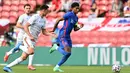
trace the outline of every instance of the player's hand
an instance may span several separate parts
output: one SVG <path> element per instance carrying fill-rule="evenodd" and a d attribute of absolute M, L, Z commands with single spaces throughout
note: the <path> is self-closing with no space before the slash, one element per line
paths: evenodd
<path fill-rule="evenodd" d="M 57 38 L 58 37 L 54 32 L 50 32 L 52 37 Z"/>
<path fill-rule="evenodd" d="M 80 26 L 81 29 L 84 25 L 85 24 L 79 24 Z"/>

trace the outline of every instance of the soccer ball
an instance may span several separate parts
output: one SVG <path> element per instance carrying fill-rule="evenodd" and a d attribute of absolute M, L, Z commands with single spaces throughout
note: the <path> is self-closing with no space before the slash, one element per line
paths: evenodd
<path fill-rule="evenodd" d="M 120 73 L 121 68 L 120 65 L 114 64 L 112 67 L 112 71 L 115 73 Z"/>

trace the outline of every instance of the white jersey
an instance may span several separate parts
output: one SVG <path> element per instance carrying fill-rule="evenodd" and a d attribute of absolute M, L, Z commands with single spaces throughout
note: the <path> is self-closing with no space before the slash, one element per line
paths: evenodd
<path fill-rule="evenodd" d="M 41 31 L 41 30 L 45 28 L 46 20 L 45 18 L 40 18 L 42 17 L 38 14 L 35 14 L 28 20 L 28 24 L 29 22 L 31 26 L 29 27 L 29 31 L 36 41 L 37 41 L 37 39 Z"/>
<path fill-rule="evenodd" d="M 31 16 L 26 14 L 22 14 L 19 18 L 17 22 L 21 24 L 23 27 L 25 25 L 28 20 L 29 20 Z M 19 28 L 20 30 L 18 34 L 17 41 L 23 41 L 23 37 L 25 36 L 23 36 L 25 33 L 24 29 Z"/>

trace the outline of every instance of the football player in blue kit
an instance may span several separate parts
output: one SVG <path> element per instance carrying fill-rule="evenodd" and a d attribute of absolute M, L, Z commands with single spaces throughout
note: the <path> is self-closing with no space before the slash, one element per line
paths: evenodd
<path fill-rule="evenodd" d="M 57 20 L 52 31 L 54 32 L 55 31 L 57 27 L 59 22 L 63 20 L 64 20 L 64 22 L 63 26 L 60 30 L 57 38 L 59 45 L 58 47 L 55 43 L 49 51 L 51 53 L 55 51 L 56 50 L 57 50 L 64 56 L 62 58 L 58 63 L 53 69 L 53 71 L 58 72 L 65 72 L 59 68 L 61 65 L 65 63 L 70 56 L 71 54 L 72 43 L 71 39 L 70 34 L 73 28 L 75 32 L 76 31 L 83 27 L 83 25 L 79 25 L 77 24 L 78 22 L 78 18 L 76 14 L 79 12 L 79 3 L 75 2 L 71 4 L 71 11 L 70 11 L 66 13 L 65 14 L 64 16 L 58 19 Z"/>

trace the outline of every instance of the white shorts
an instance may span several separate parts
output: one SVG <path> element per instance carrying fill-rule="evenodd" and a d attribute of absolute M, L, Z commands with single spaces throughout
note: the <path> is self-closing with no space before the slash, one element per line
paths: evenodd
<path fill-rule="evenodd" d="M 19 32 L 17 38 L 16 44 L 21 43 L 23 43 L 23 40 L 25 32 Z"/>
<path fill-rule="evenodd" d="M 30 38 L 26 36 L 24 36 L 23 40 L 24 46 L 28 47 L 35 48 L 35 46 L 36 42 L 30 40 Z"/>

